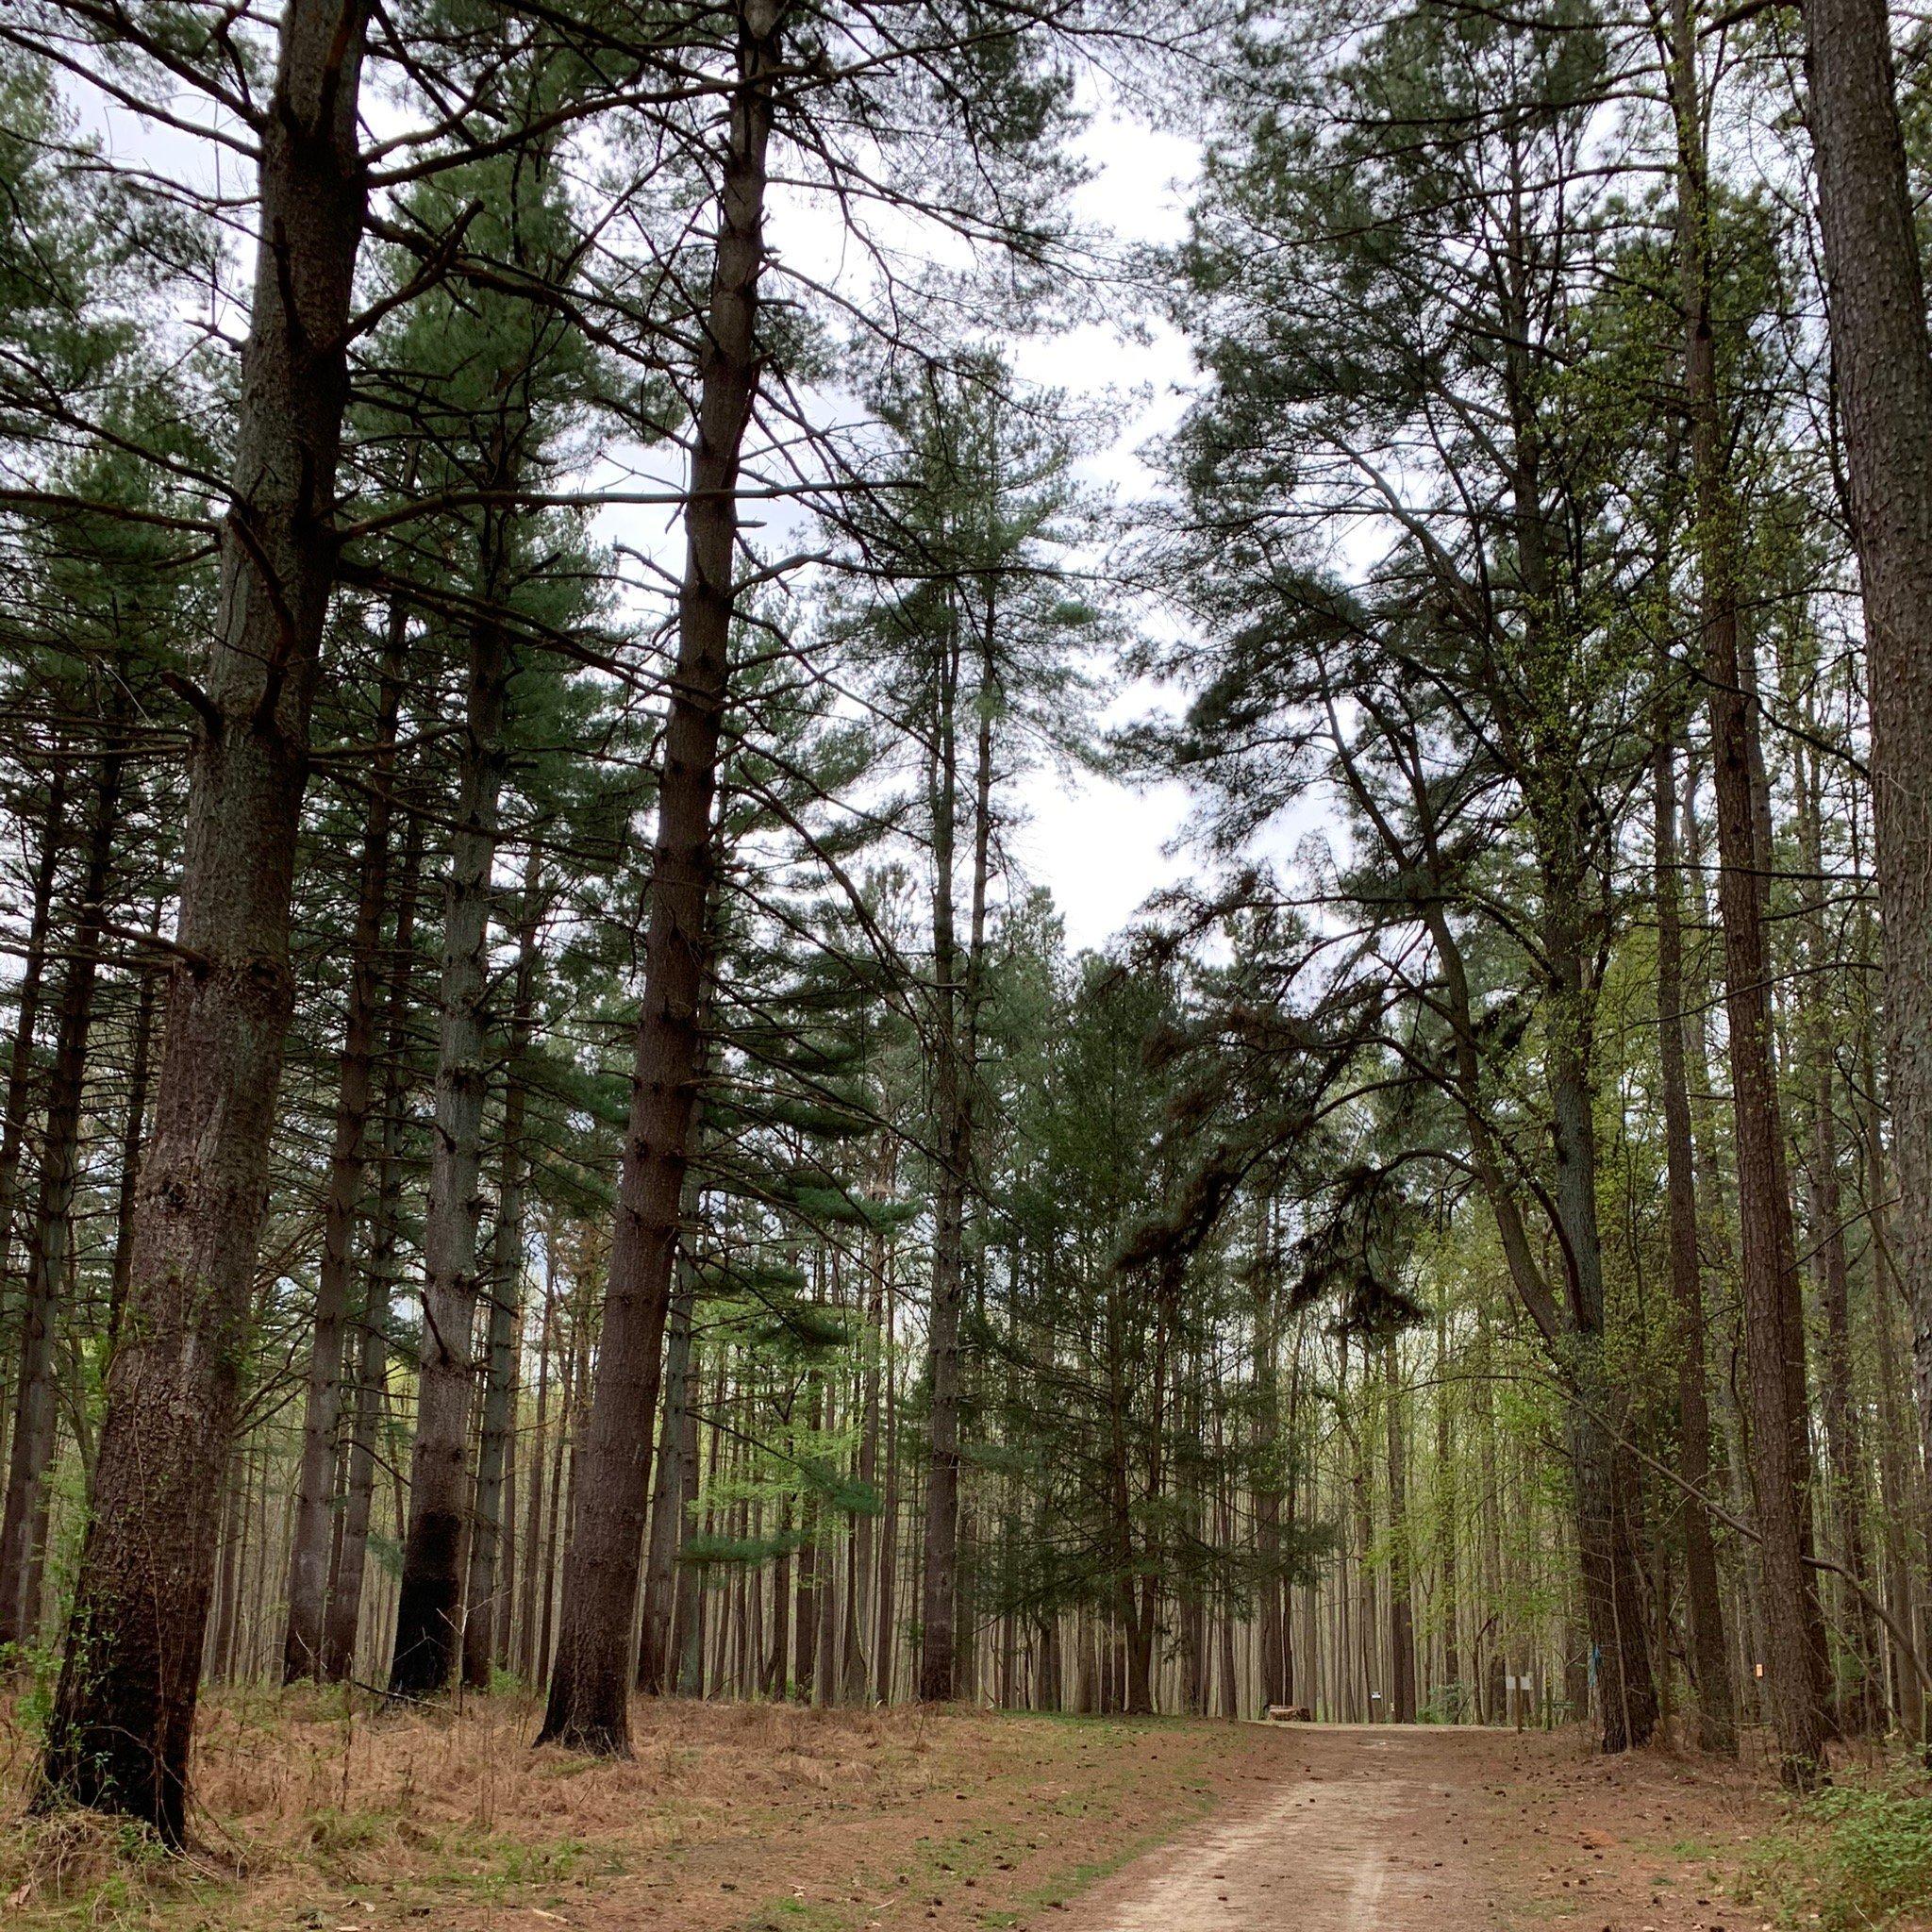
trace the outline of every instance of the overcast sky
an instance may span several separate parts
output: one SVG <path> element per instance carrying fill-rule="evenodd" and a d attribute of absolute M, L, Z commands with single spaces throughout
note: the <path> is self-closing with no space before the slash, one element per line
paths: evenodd
<path fill-rule="evenodd" d="M 1007 847 L 1028 880 L 1051 890 L 1075 947 L 1101 947 L 1128 922 L 1148 894 L 1187 871 L 1186 857 L 1169 850 L 1187 811 L 1182 788 L 1132 789 L 1100 777 L 1042 771 L 1017 779 L 1008 796 Z M 1140 453 L 1181 413 L 1191 364 L 1180 337 L 1151 317 L 1124 313 L 1120 325 L 1094 324 L 1011 345 L 1012 358 L 1024 379 L 1120 408 L 1124 426 L 1113 445 L 1082 462 L 1088 476 L 1129 508 L 1157 486 Z M 1076 213 L 1124 244 L 1175 242 L 1183 235 L 1188 194 L 1199 156 L 1194 142 L 1104 114 L 1090 122 L 1080 143 L 1093 174 L 1077 192 Z M 136 115 L 85 88 L 70 84 L 70 99 L 110 155 L 195 187 L 233 189 L 233 160 L 216 146 Z M 673 517 L 618 509 L 598 519 L 600 526 L 674 567 L 680 541 Z M 1112 725 L 1142 713 L 1159 700 L 1151 691 L 1129 687 L 1108 667 L 1099 667 L 1109 702 L 1099 723 Z M 169 105 L 198 119 L 204 104 L 188 93 Z M 826 245 L 842 258 L 843 239 L 831 229 Z M 237 260 L 237 280 L 245 288 L 248 264 Z"/>
<path fill-rule="evenodd" d="M 1015 787 L 1027 822 L 1008 836 L 1014 856 L 1031 877 L 1050 890 L 1065 917 L 1070 941 L 1098 948 L 1129 921 L 1147 894 L 1188 871 L 1186 857 L 1167 852 L 1186 814 L 1185 796 L 1176 784 L 1143 791 L 1093 776 L 1068 784 L 1054 773 L 1041 773 Z M 1117 444 L 1086 467 L 1129 506 L 1157 486 L 1138 454 L 1149 440 L 1172 426 L 1182 409 L 1191 364 L 1185 344 L 1171 328 L 1141 316 L 1138 336 L 1103 325 L 1087 325 L 1049 341 L 1020 343 L 1013 358 L 1024 377 L 1080 394 L 1138 399 Z M 1182 239 L 1188 195 L 1199 157 L 1194 143 L 1120 120 L 1101 119 L 1090 125 L 1083 146 L 1096 175 L 1080 192 L 1079 211 L 1127 242 L 1166 243 Z M 1147 709 L 1156 694 L 1129 687 L 1115 698 L 1105 722 L 1115 724 Z"/>

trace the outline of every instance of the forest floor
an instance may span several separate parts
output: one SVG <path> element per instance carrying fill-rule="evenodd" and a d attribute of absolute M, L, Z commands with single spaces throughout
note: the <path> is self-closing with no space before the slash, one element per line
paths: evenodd
<path fill-rule="evenodd" d="M 0 1724 L 0 1922 L 11 1932 L 149 1927 L 164 1932 L 986 1932 L 1000 1926 L 1082 1932 L 1453 1932 L 1569 1924 L 1592 1932 L 1753 1932 L 1771 1923 L 1820 1924 L 1791 1889 L 1766 1890 L 1759 1847 L 1778 1844 L 1787 1815 L 1760 1776 L 1652 1752 L 1616 1763 L 1591 1756 L 1582 1737 L 1459 1729 L 1143 1723 L 953 1711 L 858 1713 L 767 1706 L 640 1704 L 634 1761 L 605 1765 L 526 1748 L 536 1711 L 527 1698 L 473 1699 L 459 1714 L 378 1718 L 308 1692 L 212 1699 L 197 1754 L 200 1852 L 184 1866 L 96 1822 L 22 1815 L 31 1729 Z"/>

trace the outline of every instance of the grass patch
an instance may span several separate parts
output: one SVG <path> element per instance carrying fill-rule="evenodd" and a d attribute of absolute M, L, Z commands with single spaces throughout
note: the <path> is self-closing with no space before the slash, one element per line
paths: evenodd
<path fill-rule="evenodd" d="M 641 1701 L 633 1708 L 634 1757 L 603 1762 L 531 1746 L 539 1711 L 526 1692 L 401 1711 L 353 1694 L 299 1688 L 224 1691 L 204 1700 L 194 1757 L 196 1857 L 172 1859 L 141 1832 L 86 1816 L 36 1820 L 27 1810 L 36 1742 L 30 1710 L 0 1701 L 0 1924 L 8 1932 L 493 1932 L 502 1911 L 596 1903 L 619 1923 L 641 1906 L 691 1932 L 851 1932 L 908 1908 L 933 1932 L 980 1932 L 1024 1916 L 1036 1893 L 1064 1900 L 1237 1790 L 1279 1750 L 1279 1740 L 1250 1727 L 911 1709 L 870 1711 Z"/>

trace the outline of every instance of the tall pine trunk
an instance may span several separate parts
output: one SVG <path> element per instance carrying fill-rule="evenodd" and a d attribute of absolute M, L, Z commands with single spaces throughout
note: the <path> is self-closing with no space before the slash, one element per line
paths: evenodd
<path fill-rule="evenodd" d="M 43 1744 L 42 1804 L 71 1801 L 146 1819 L 172 1844 L 185 1837 L 188 1764 L 223 1486 L 236 1414 L 283 1051 L 294 997 L 289 957 L 290 898 L 321 640 L 336 563 L 332 521 L 344 403 L 353 277 L 365 213 L 366 179 L 357 140 L 364 10 L 360 0 L 291 0 L 281 15 L 275 76 L 259 125 L 259 244 L 236 421 L 235 489 L 221 541 L 221 599 L 205 684 L 197 698 L 178 922 L 156 1122 L 141 1178 L 127 1320 L 109 1374 L 107 1410 L 60 1679 Z"/>
<path fill-rule="evenodd" d="M 988 588 L 976 634 L 979 675 L 974 774 L 973 861 L 967 945 L 958 944 L 954 876 L 959 802 L 958 739 L 964 614 L 958 607 L 943 647 L 931 791 L 934 882 L 933 913 L 936 1055 L 935 1105 L 938 1142 L 929 1347 L 929 1402 L 919 1694 L 922 1701 L 943 1702 L 958 1694 L 963 1635 L 958 1625 L 960 1330 L 966 1287 L 966 1212 L 973 1181 L 975 1082 L 991 855 L 991 724 L 995 683 L 996 594 Z"/>
<path fill-rule="evenodd" d="M 1899 1273 L 1912 1306 L 1914 1366 L 1923 1443 L 1932 1453 L 1932 378 L 1921 258 L 1894 86 L 1890 16 L 1884 0 L 1805 0 L 1809 100 L 1834 370 L 1841 419 L 1851 516 L 1863 591 L 1872 737 L 1872 774 L 1893 1160 L 1900 1190 Z"/>
<path fill-rule="evenodd" d="M 664 736 L 642 1001 L 596 1375 L 584 1450 L 588 1468 L 566 1559 L 560 1632 L 541 1740 L 598 1753 L 628 1756 L 632 1625 L 650 1490 L 651 1433 L 702 1062 L 701 1001 L 710 964 L 710 900 L 716 865 L 712 822 L 737 594 L 738 476 L 761 375 L 758 331 L 766 175 L 784 11 L 777 0 L 742 0 L 738 11 L 737 82 L 731 95 L 691 467 L 677 656 Z"/>
<path fill-rule="evenodd" d="M 1676 0 L 1674 87 L 1678 149 L 1678 248 L 1696 551 L 1701 581 L 1701 644 L 1709 700 L 1739 1202 L 1751 1447 L 1767 1614 L 1766 1685 L 1784 1775 L 1798 1784 L 1814 1779 L 1824 1740 L 1813 1639 L 1819 1617 L 1806 1557 L 1808 1463 L 1803 1406 L 1805 1345 L 1774 1060 L 1774 1038 L 1764 925 L 1766 864 L 1739 619 L 1737 511 L 1728 484 L 1711 310 L 1707 181 L 1694 55 L 1694 15 L 1689 0 Z"/>

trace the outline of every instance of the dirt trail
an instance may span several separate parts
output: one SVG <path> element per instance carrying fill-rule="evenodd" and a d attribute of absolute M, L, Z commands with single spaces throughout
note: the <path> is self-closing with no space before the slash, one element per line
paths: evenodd
<path fill-rule="evenodd" d="M 1565 1916 L 1595 1932 L 1705 1932 L 1728 1922 L 1686 1840 L 1700 1832 L 1735 1840 L 1749 1797 L 1655 1759 L 1617 1768 L 1553 1747 L 1551 1740 L 1471 1728 L 1296 1726 L 1279 1782 L 1236 1815 L 1224 1813 L 1120 1872 L 1055 1923 L 1066 1932 L 1503 1932 Z"/>

